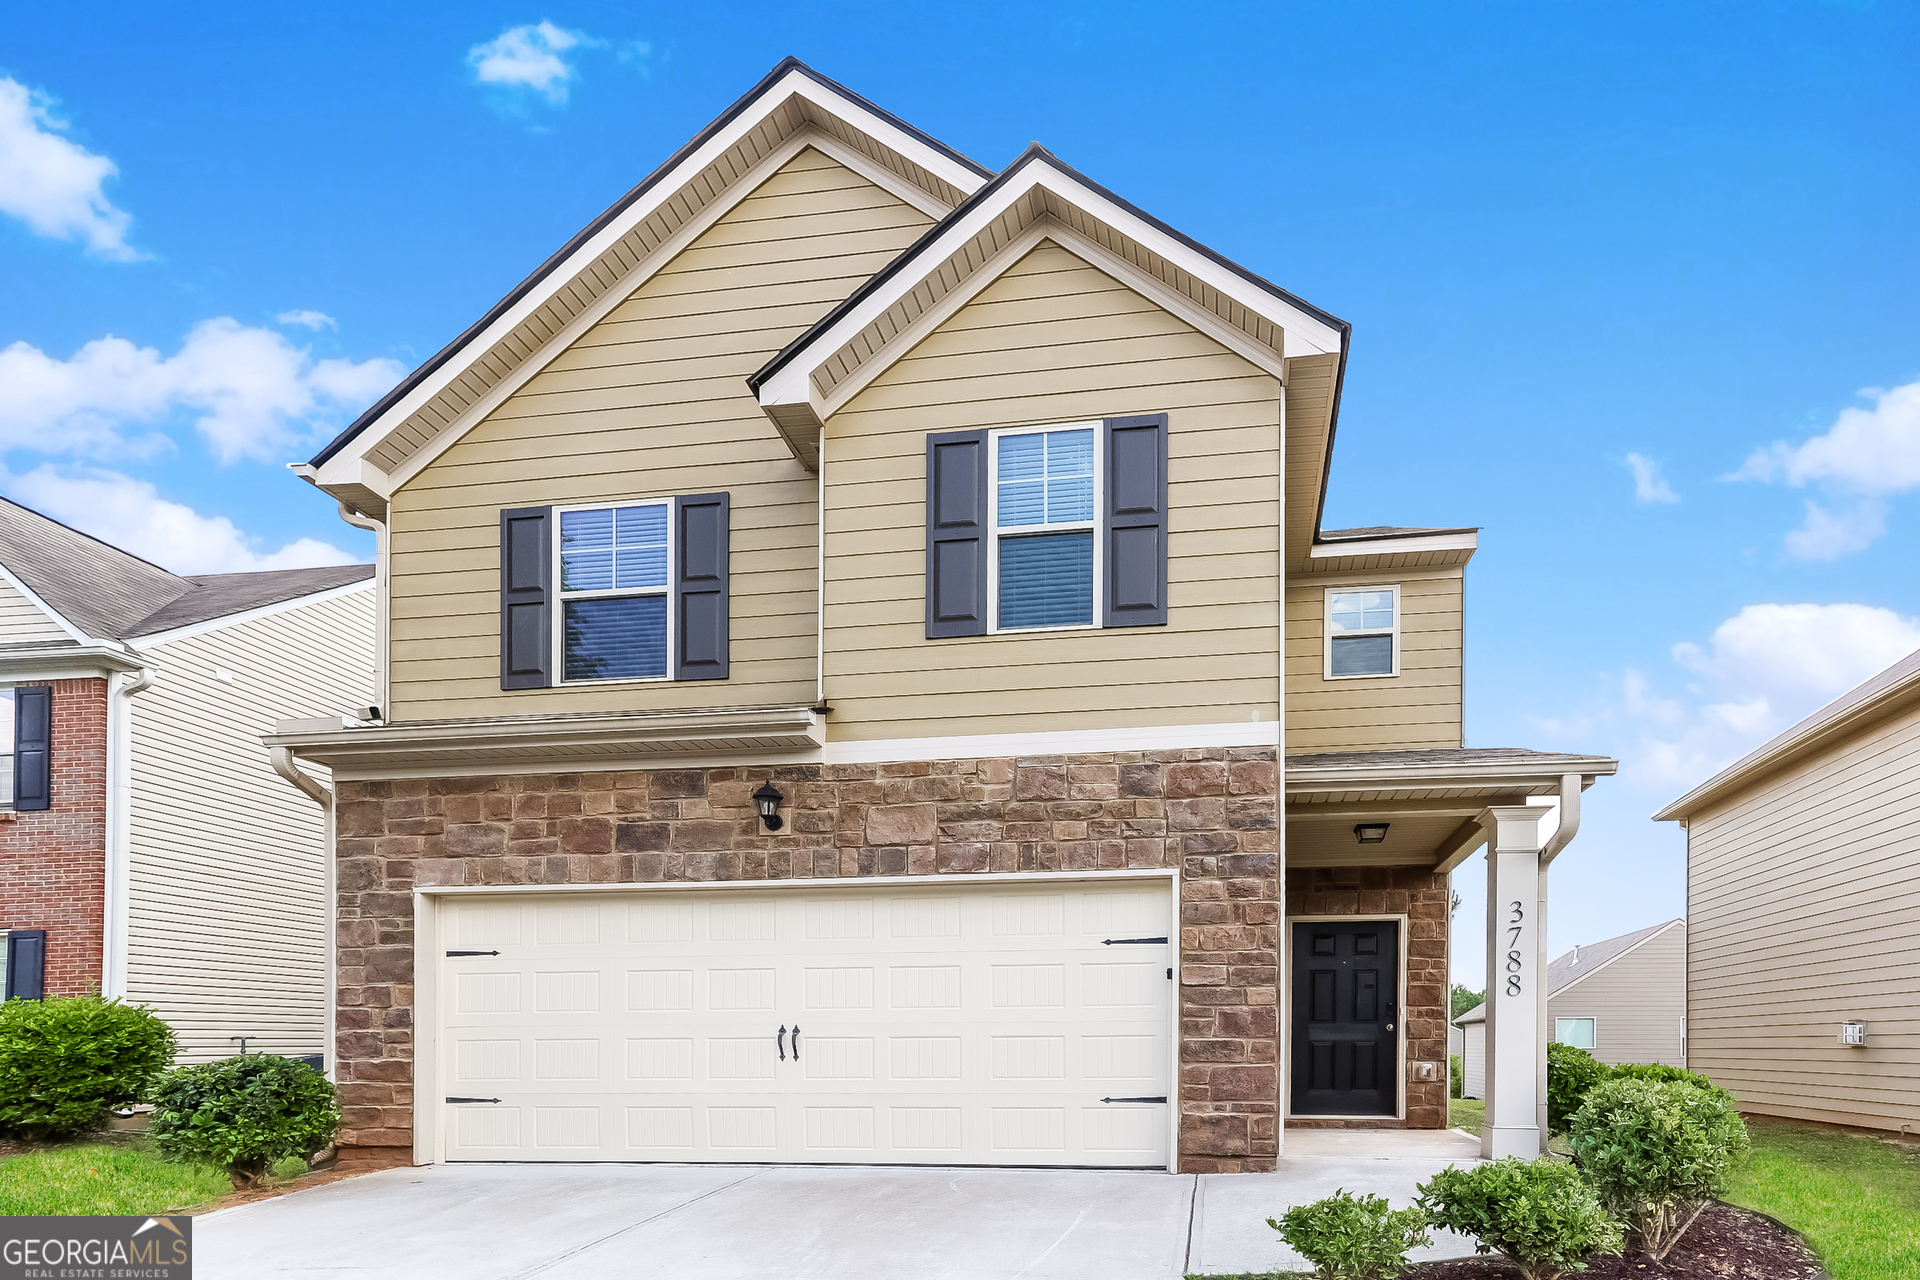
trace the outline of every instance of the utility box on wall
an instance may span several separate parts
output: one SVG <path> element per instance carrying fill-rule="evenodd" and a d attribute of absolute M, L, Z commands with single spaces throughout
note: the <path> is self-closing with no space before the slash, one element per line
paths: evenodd
<path fill-rule="evenodd" d="M 1862 1047 L 1866 1046 L 1867 1023 L 1859 1021 L 1847 1021 L 1842 1024 L 1840 1033 L 1839 1042 L 1845 1046 Z"/>

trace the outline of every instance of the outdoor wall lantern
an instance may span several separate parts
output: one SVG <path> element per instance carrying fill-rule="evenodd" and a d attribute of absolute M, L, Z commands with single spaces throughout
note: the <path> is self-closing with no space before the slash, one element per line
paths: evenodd
<path fill-rule="evenodd" d="M 1353 830 L 1357 840 L 1360 844 L 1378 844 L 1384 842 L 1390 823 L 1361 823 L 1355 825 Z"/>
<path fill-rule="evenodd" d="M 783 825 L 783 820 L 778 813 L 784 799 L 781 792 L 772 786 L 770 782 L 762 785 L 752 796 L 761 819 L 768 831 L 779 831 Z"/>

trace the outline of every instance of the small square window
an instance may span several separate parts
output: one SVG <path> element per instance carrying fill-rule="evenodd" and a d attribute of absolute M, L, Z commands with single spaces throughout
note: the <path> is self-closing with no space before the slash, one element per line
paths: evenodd
<path fill-rule="evenodd" d="M 1596 1019 L 1590 1018 L 1556 1018 L 1555 1041 L 1569 1046 L 1592 1051 L 1597 1045 Z"/>
<path fill-rule="evenodd" d="M 613 507 L 565 510 L 559 513 L 558 561 L 560 646 L 565 681 L 664 679 L 669 673 L 668 595 L 670 543 L 669 503 L 654 502 Z"/>
<path fill-rule="evenodd" d="M 1326 679 L 1393 676 L 1398 674 L 1398 586 L 1357 590 L 1329 590 L 1326 594 Z"/>

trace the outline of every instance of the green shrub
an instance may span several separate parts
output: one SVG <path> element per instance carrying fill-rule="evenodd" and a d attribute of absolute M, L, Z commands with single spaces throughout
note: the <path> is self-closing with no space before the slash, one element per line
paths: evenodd
<path fill-rule="evenodd" d="M 1623 1064 L 1610 1068 L 1608 1080 L 1635 1080 L 1668 1083 L 1683 1083 L 1718 1094 L 1732 1101 L 1732 1095 L 1721 1089 L 1702 1073 L 1663 1064 Z"/>
<path fill-rule="evenodd" d="M 254 1186 L 275 1162 L 289 1156 L 310 1157 L 330 1142 L 340 1125 L 333 1086 L 307 1064 L 272 1054 L 249 1054 L 170 1071 L 150 1090 L 155 1109 L 149 1121 L 149 1133 L 168 1160 L 223 1166 L 237 1190 Z"/>
<path fill-rule="evenodd" d="M 1450 1054 L 1450 1098 L 1459 1099 L 1464 1097 L 1463 1055 L 1457 1054 Z"/>
<path fill-rule="evenodd" d="M 1657 1259 L 1663 1259 L 1703 1204 L 1726 1193 L 1731 1175 L 1750 1146 L 1746 1129 L 1723 1090 L 1697 1087 L 1691 1081 L 1610 1080 L 1593 1089 L 1573 1119 L 1570 1140 L 1585 1175 L 1593 1184 L 1603 1204 L 1638 1237 L 1640 1247 Z"/>
<path fill-rule="evenodd" d="M 1289 1246 L 1314 1265 L 1319 1280 L 1391 1280 L 1409 1267 L 1405 1252 L 1428 1243 L 1424 1210 L 1413 1208 L 1395 1211 L 1383 1196 L 1355 1196 L 1339 1188 L 1331 1197 L 1287 1210 L 1280 1220 L 1266 1219 Z"/>
<path fill-rule="evenodd" d="M 1566 1132 L 1572 1116 L 1580 1107 L 1589 1091 L 1608 1077 L 1609 1069 L 1585 1050 L 1556 1042 L 1548 1044 L 1548 1120 L 1550 1132 L 1557 1134 Z"/>
<path fill-rule="evenodd" d="M 103 1127 L 109 1109 L 139 1101 L 154 1078 L 172 1062 L 176 1047 L 172 1030 L 148 1008 L 92 997 L 43 1000 L 10 1000 L 0 1005 L 0 1133 L 35 1140 L 64 1138 Z"/>
<path fill-rule="evenodd" d="M 1498 1252 L 1518 1266 L 1527 1280 L 1554 1280 L 1568 1271 L 1584 1269 L 1584 1260 L 1595 1253 L 1617 1253 L 1622 1247 L 1621 1231 L 1573 1165 L 1546 1156 L 1530 1162 L 1508 1157 L 1466 1168 L 1445 1168 L 1419 1187 L 1419 1204 L 1431 1225 L 1475 1237 L 1478 1253 Z"/>

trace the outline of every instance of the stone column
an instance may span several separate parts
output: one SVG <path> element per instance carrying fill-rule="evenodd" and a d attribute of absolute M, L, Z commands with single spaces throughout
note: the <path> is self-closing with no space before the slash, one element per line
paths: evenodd
<path fill-rule="evenodd" d="M 1545 1131 L 1540 1117 L 1544 1096 L 1539 1064 L 1544 1054 L 1544 933 L 1545 881 L 1540 857 L 1554 810 L 1541 806 L 1493 806 L 1481 818 L 1489 829 L 1488 851 L 1486 1077 L 1487 1109 L 1481 1144 L 1483 1158 L 1514 1155 L 1530 1159 L 1545 1150 Z"/>

